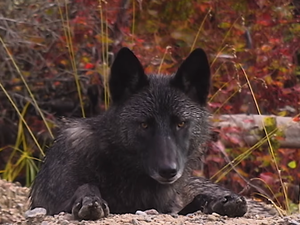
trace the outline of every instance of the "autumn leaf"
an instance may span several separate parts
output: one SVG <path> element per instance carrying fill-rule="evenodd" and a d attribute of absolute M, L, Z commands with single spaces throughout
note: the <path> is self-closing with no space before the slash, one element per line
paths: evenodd
<path fill-rule="evenodd" d="M 288 167 L 292 169 L 295 169 L 297 166 L 297 164 L 295 160 L 292 160 L 294 161 L 290 161 L 288 164 Z"/>

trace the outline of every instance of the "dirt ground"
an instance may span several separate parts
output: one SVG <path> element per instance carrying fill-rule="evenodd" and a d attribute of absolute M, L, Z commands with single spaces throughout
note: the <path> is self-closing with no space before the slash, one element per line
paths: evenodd
<path fill-rule="evenodd" d="M 28 200 L 27 200 L 29 189 L 21 186 L 17 183 L 10 183 L 0 179 L 0 224 L 11 224 L 28 225 L 35 224 L 48 225 L 57 224 L 66 225 L 77 224 L 114 225 L 120 224 L 125 225 L 193 225 L 208 224 L 206 225 L 221 224 L 251 225 L 255 224 L 264 225 L 269 224 L 292 225 L 300 225 L 300 214 L 296 214 L 288 216 L 282 217 L 274 214 L 275 210 L 270 206 L 263 209 L 259 206 L 253 206 L 245 216 L 240 218 L 230 218 L 214 214 L 210 215 L 206 215 L 199 212 L 185 216 L 171 215 L 165 215 L 159 214 L 154 210 L 149 210 L 145 212 L 138 211 L 136 214 L 110 215 L 107 218 L 96 221 L 74 221 L 71 215 L 62 213 L 56 216 L 45 216 L 45 209 L 39 209 L 28 211 Z"/>

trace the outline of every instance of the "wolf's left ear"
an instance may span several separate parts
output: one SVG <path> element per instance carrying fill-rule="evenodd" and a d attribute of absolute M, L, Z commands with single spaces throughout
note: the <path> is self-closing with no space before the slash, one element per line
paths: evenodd
<path fill-rule="evenodd" d="M 201 104 L 202 105 L 206 105 L 210 87 L 210 67 L 205 51 L 199 48 L 198 48 L 191 52 L 190 54 L 184 61 L 179 68 L 177 72 L 171 82 L 171 86 L 172 85 L 178 88 L 188 95 L 191 99 Z"/>

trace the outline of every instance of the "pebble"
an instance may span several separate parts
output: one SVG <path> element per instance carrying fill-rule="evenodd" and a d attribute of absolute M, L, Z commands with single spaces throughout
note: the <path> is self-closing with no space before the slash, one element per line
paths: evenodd
<path fill-rule="evenodd" d="M 208 214 L 210 215 L 207 215 L 207 219 L 210 221 L 215 221 L 219 219 L 216 215 L 212 214 Z"/>
<path fill-rule="evenodd" d="M 133 219 L 132 220 L 132 224 L 135 225 L 140 225 L 140 224 L 135 218 Z"/>
<path fill-rule="evenodd" d="M 46 209 L 42 208 L 34 208 L 36 209 L 29 210 L 25 212 L 25 218 L 30 218 L 41 217 L 46 215 Z"/>
<path fill-rule="evenodd" d="M 41 224 L 42 225 L 48 225 L 50 224 L 46 221 L 42 221 Z"/>
<path fill-rule="evenodd" d="M 173 213 L 170 215 L 174 218 L 178 218 L 179 215 L 177 213 Z"/>
<path fill-rule="evenodd" d="M 300 222 L 294 221 L 296 220 L 291 220 L 287 219 L 286 222 L 287 225 L 300 225 Z"/>
<path fill-rule="evenodd" d="M 69 221 L 67 220 L 62 220 L 61 223 L 61 225 L 68 225 L 69 223 Z"/>
<path fill-rule="evenodd" d="M 135 214 L 138 215 L 148 216 L 147 215 L 147 213 L 143 211 L 137 210 Z"/>
<path fill-rule="evenodd" d="M 154 209 L 152 209 L 144 211 L 147 215 L 157 215 L 160 213 L 158 211 Z"/>
<path fill-rule="evenodd" d="M 25 204 L 19 203 L 17 205 L 16 203 L 16 208 L 19 209 L 23 209 L 24 205 Z"/>

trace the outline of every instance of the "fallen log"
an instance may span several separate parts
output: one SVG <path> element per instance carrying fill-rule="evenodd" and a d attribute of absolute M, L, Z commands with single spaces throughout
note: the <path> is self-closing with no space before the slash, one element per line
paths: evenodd
<path fill-rule="evenodd" d="M 227 147 L 231 147 L 235 144 L 241 146 L 252 146 L 264 138 L 266 135 L 264 131 L 263 124 L 267 127 L 268 133 L 272 132 L 271 138 L 276 139 L 280 145 L 281 148 L 300 148 L 300 121 L 292 117 L 286 117 L 271 115 L 255 115 L 237 114 L 232 115 L 214 115 L 212 118 L 212 124 L 214 128 L 218 130 L 219 137 L 223 144 Z M 263 145 L 268 145 L 268 142 L 265 140 Z"/>

